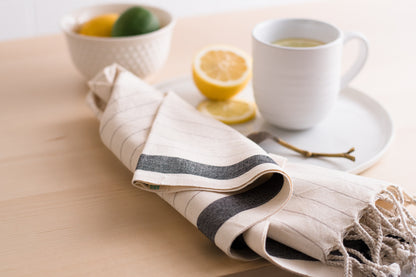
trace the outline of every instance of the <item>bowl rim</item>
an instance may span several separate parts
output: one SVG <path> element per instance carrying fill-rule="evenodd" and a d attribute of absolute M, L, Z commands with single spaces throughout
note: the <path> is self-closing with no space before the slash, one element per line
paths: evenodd
<path fill-rule="evenodd" d="M 63 32 L 68 36 L 74 37 L 74 38 L 92 41 L 100 41 L 102 42 L 107 41 L 111 42 L 120 41 L 125 41 L 149 38 L 151 37 L 167 31 L 173 27 L 176 22 L 176 18 L 168 11 L 158 6 L 144 4 L 132 3 L 116 3 L 112 4 L 103 4 L 86 6 L 72 11 L 64 15 L 60 20 L 60 27 Z M 73 14 L 84 10 L 101 7 L 111 7 L 114 6 L 126 6 L 126 8 L 135 6 L 139 6 L 151 10 L 156 10 L 167 15 L 168 19 L 168 23 L 160 28 L 158 30 L 143 34 L 131 36 L 117 37 L 103 37 L 82 35 L 77 33 L 69 28 L 66 27 L 65 21 L 69 18 L 74 18 Z"/>

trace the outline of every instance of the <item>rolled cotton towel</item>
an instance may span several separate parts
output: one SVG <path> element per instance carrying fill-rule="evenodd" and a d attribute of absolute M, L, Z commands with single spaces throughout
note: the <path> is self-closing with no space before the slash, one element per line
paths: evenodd
<path fill-rule="evenodd" d="M 200 113 L 174 93 L 158 91 L 118 65 L 113 65 L 105 69 L 89 82 L 91 90 L 87 99 L 100 121 L 99 133 L 104 144 L 134 173 L 132 182 L 136 187 L 157 193 L 172 205 L 228 254 L 232 255 L 232 244 L 235 239 L 250 227 L 280 210 L 291 196 L 292 187 L 290 178 L 281 168 L 285 159 L 278 157 L 271 158 L 256 144 L 228 126 Z M 241 204 L 236 208 L 235 201 Z"/>
<path fill-rule="evenodd" d="M 366 276 L 414 276 L 416 245 L 415 235 L 416 221 L 404 207 L 415 202 L 413 198 L 401 191 L 400 187 L 382 181 L 309 165 L 287 163 L 285 158 L 266 153 L 258 146 L 233 129 L 198 112 L 173 92 L 160 92 L 116 64 L 106 68 L 89 82 L 91 90 L 88 96 L 88 102 L 100 120 L 100 135 L 104 144 L 134 173 L 132 182 L 136 187 L 156 193 L 176 209 L 229 256 L 240 259 L 253 259 L 261 256 L 278 266 L 299 274 L 311 276 L 352 276 L 356 274 Z"/>

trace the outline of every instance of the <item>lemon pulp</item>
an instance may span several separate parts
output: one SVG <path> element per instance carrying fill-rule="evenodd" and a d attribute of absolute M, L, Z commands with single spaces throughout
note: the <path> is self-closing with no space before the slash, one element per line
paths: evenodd
<path fill-rule="evenodd" d="M 192 66 L 192 75 L 195 84 L 201 93 L 208 98 L 214 100 L 225 100 L 231 98 L 243 89 L 247 84 L 251 77 L 251 58 L 243 51 L 234 47 L 225 45 L 212 45 L 200 50 L 194 58 Z"/>
<path fill-rule="evenodd" d="M 254 104 L 243 100 L 233 99 L 216 101 L 207 99 L 201 102 L 197 107 L 199 111 L 227 124 L 236 124 L 246 122 L 254 118 L 256 114 L 256 109 Z"/>

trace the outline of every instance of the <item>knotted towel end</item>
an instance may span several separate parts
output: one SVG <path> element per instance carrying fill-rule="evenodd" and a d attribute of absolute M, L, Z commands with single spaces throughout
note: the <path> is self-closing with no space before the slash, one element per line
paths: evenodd
<path fill-rule="evenodd" d="M 370 204 L 363 212 L 361 218 L 354 223 L 347 231 L 339 248 L 330 252 L 327 258 L 327 263 L 331 265 L 344 266 L 344 277 L 353 277 L 353 269 L 357 270 L 365 276 L 389 277 L 400 276 L 416 276 L 416 271 L 414 268 L 416 261 L 416 237 L 414 234 L 416 227 L 416 219 L 407 211 L 406 206 L 410 204 L 414 204 L 414 199 L 407 194 L 403 193 L 399 187 L 393 186 L 389 186 L 387 189 L 380 192 L 375 203 Z"/>

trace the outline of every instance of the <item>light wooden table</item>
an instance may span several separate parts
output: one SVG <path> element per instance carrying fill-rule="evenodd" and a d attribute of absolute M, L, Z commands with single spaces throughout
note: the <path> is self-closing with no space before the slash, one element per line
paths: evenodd
<path fill-rule="evenodd" d="M 215 276 L 245 271 L 266 266 L 266 261 L 242 262 L 230 259 L 169 206 L 155 195 L 133 188 L 130 184 L 131 174 L 101 143 L 98 134 L 98 123 L 84 101 L 87 90 L 86 83 L 71 64 L 63 35 L 44 37 L 0 43 L 0 276 Z M 413 175 L 415 171 L 416 113 L 415 109 L 416 95 L 415 73 L 416 57 L 416 5 L 410 0 L 395 1 L 379 0 L 375 1 L 341 0 L 264 8 L 259 10 L 229 13 L 181 19 L 175 29 L 170 57 L 166 66 L 151 82 L 155 82 L 190 73 L 190 62 L 195 51 L 208 44 L 217 43 L 233 44 L 250 52 L 251 48 L 251 30 L 256 23 L 269 18 L 296 17 L 308 17 L 329 21 L 345 30 L 359 30 L 368 37 L 371 48 L 367 65 L 351 85 L 367 93 L 379 101 L 390 111 L 396 126 L 396 134 L 392 145 L 381 161 L 362 174 L 400 184 L 416 194 Z"/>

